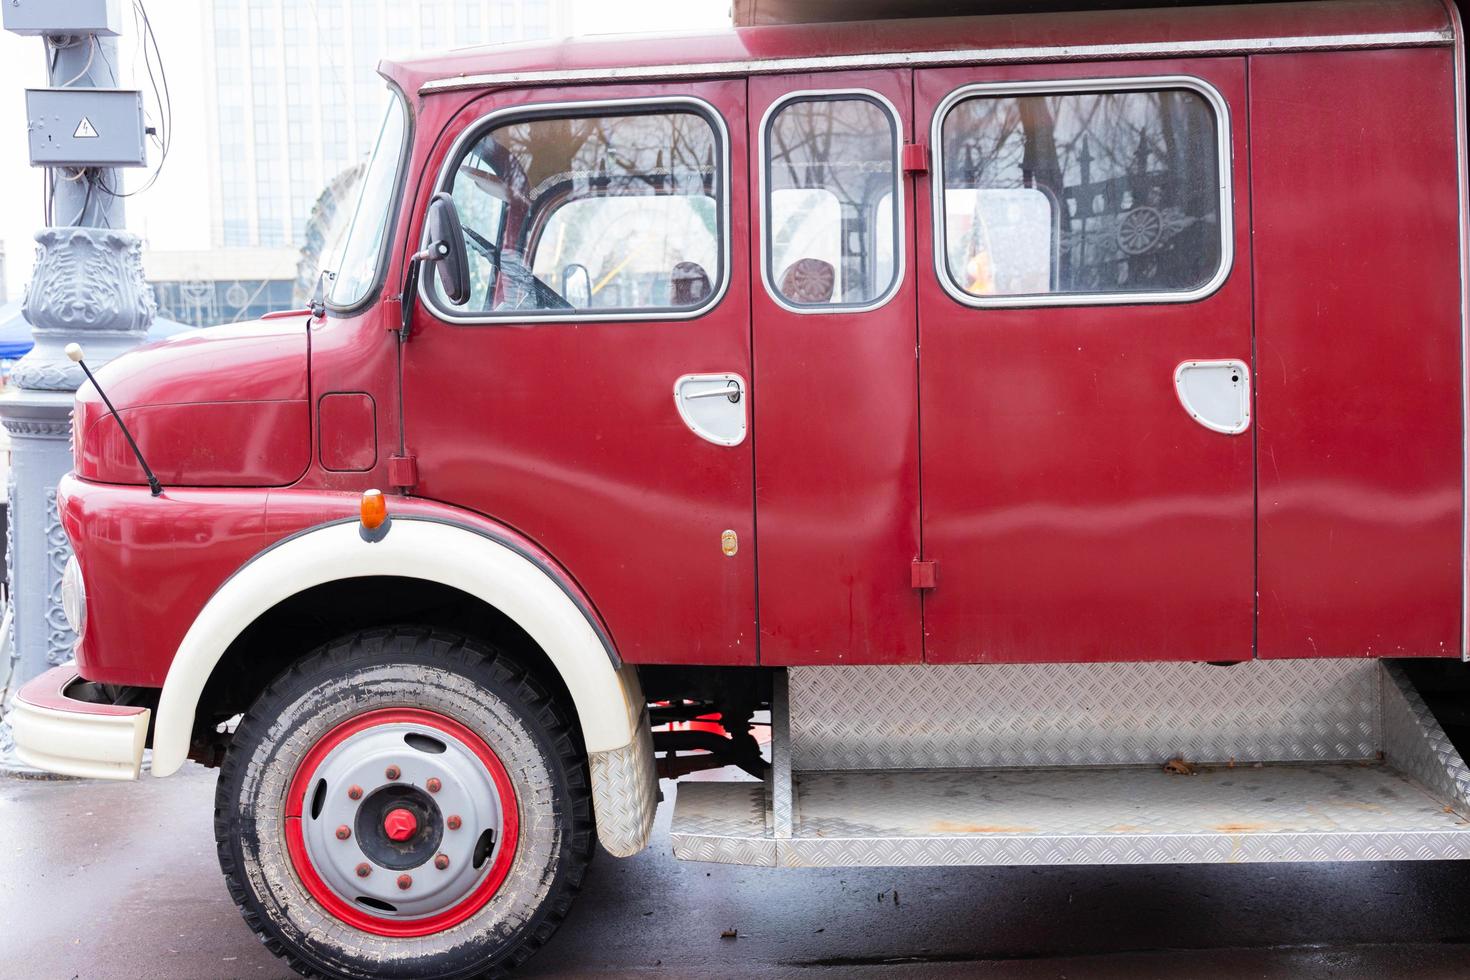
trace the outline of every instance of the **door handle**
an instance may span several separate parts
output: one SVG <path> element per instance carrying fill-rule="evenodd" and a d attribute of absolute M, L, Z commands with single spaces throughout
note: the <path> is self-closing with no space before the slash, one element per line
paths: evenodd
<path fill-rule="evenodd" d="M 744 402 L 746 380 L 736 373 L 685 374 L 675 381 L 672 393 L 676 409 L 685 424 L 700 438 L 720 446 L 733 447 L 741 444 L 746 436 L 748 407 Z"/>
<path fill-rule="evenodd" d="M 739 404 L 743 393 L 743 389 L 739 381 L 731 379 L 725 388 L 713 388 L 692 392 L 682 392 L 682 397 L 687 400 L 718 397 L 725 397 L 733 404 Z"/>
<path fill-rule="evenodd" d="M 1233 359 L 1185 361 L 1176 367 L 1174 381 L 1177 395 L 1182 406 L 1194 421 L 1212 431 L 1228 435 L 1238 435 L 1249 429 L 1251 418 L 1251 385 L 1249 367 L 1244 361 Z"/>

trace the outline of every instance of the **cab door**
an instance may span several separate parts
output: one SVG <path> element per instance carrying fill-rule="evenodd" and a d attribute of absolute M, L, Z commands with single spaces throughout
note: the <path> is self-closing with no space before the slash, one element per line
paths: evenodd
<path fill-rule="evenodd" d="M 762 664 L 912 663 L 922 659 L 921 599 L 911 580 L 913 562 L 919 555 L 918 406 L 914 276 L 911 230 L 913 182 L 901 170 L 902 145 L 911 139 L 911 72 L 901 70 L 755 77 L 750 80 L 751 166 L 758 182 L 751 247 L 760 628 Z"/>
<path fill-rule="evenodd" d="M 924 558 L 935 563 L 935 587 L 925 593 L 926 658 L 933 662 L 1241 660 L 1253 655 L 1255 483 L 1251 424 L 1252 322 L 1244 60 L 1212 60 L 943 69 L 916 72 L 916 99 L 934 161 L 920 205 L 921 249 L 928 267 L 919 294 Z"/>
<path fill-rule="evenodd" d="M 756 661 L 752 440 L 749 433 L 750 336 L 746 222 L 748 194 L 744 79 L 627 87 L 552 88 L 491 93 L 459 111 L 437 142 L 415 211 L 420 221 L 430 194 L 447 190 L 456 202 L 472 267 L 469 300 L 453 305 L 426 274 L 411 336 L 401 350 L 407 452 L 418 460 L 418 494 L 488 515 L 524 533 L 566 569 L 591 599 L 625 661 L 746 665 Z M 408 241 L 417 248 L 422 232 L 414 226 Z"/>

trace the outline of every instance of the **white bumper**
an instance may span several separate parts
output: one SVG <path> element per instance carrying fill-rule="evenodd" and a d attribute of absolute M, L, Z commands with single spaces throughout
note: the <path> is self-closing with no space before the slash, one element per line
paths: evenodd
<path fill-rule="evenodd" d="M 141 707 L 92 703 L 68 697 L 67 690 L 80 679 L 74 664 L 55 668 L 30 681 L 16 694 L 10 718 L 18 758 L 26 764 L 55 773 L 86 778 L 125 780 L 138 779 L 151 712 Z"/>

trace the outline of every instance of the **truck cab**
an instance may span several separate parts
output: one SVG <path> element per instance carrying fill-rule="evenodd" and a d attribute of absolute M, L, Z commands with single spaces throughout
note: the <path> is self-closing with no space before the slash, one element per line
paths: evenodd
<path fill-rule="evenodd" d="M 14 730 L 22 759 L 59 772 L 112 779 L 175 773 L 188 759 L 220 767 L 216 828 L 228 889 L 264 942 L 297 967 L 327 976 L 470 976 L 514 967 L 552 935 L 597 847 L 623 858 L 647 847 L 661 796 L 676 795 L 672 843 L 680 858 L 778 866 L 1359 860 L 1470 857 L 1470 772 L 1434 710 L 1466 681 L 1466 220 L 1464 35 L 1456 7 L 1438 0 L 1337 1 L 966 16 L 739 29 L 714 35 L 576 40 L 456 52 L 381 65 L 391 98 L 341 258 L 321 306 L 152 344 L 112 361 L 76 395 L 74 468 L 56 502 L 72 551 L 63 589 L 77 657 L 20 692 Z M 730 779 L 664 785 L 657 778 L 729 766 Z"/>

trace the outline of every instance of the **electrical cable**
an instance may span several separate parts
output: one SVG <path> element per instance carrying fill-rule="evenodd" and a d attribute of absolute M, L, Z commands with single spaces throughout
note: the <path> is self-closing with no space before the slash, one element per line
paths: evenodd
<path fill-rule="evenodd" d="M 88 58 L 82 69 L 70 79 L 58 86 L 64 88 L 69 87 L 86 75 L 91 69 L 98 47 L 95 34 L 89 34 Z"/>
<path fill-rule="evenodd" d="M 161 155 L 158 165 L 143 186 L 134 191 L 113 195 L 124 198 L 142 193 L 151 187 L 159 177 L 171 151 L 173 127 L 173 114 L 170 89 L 162 55 L 146 8 L 141 0 L 133 0 L 135 22 L 141 17 L 143 29 L 144 42 L 141 46 L 146 69 L 160 115 L 157 141 L 161 149 Z M 156 77 L 154 71 L 155 61 L 157 69 Z"/>
<path fill-rule="evenodd" d="M 103 192 L 116 199 L 125 199 L 145 192 L 156 183 L 170 154 L 173 130 L 173 115 L 171 95 L 163 59 L 150 19 L 142 0 L 133 0 L 134 19 L 142 39 L 140 46 L 153 95 L 159 113 L 158 130 L 155 140 L 161 150 L 159 162 L 143 185 L 132 191 L 119 191 L 109 186 L 105 180 L 99 179 L 99 186 Z"/>
<path fill-rule="evenodd" d="M 106 48 L 99 43 L 98 50 L 109 73 L 109 80 L 112 86 L 116 87 L 118 84 L 118 73 L 116 67 L 112 62 L 107 53 Z"/>
<path fill-rule="evenodd" d="M 79 226 L 85 215 L 90 204 L 94 183 L 93 179 L 88 178 L 86 184 L 86 190 L 81 208 L 71 225 L 75 226 Z M 85 175 L 86 171 L 81 172 Z"/>

